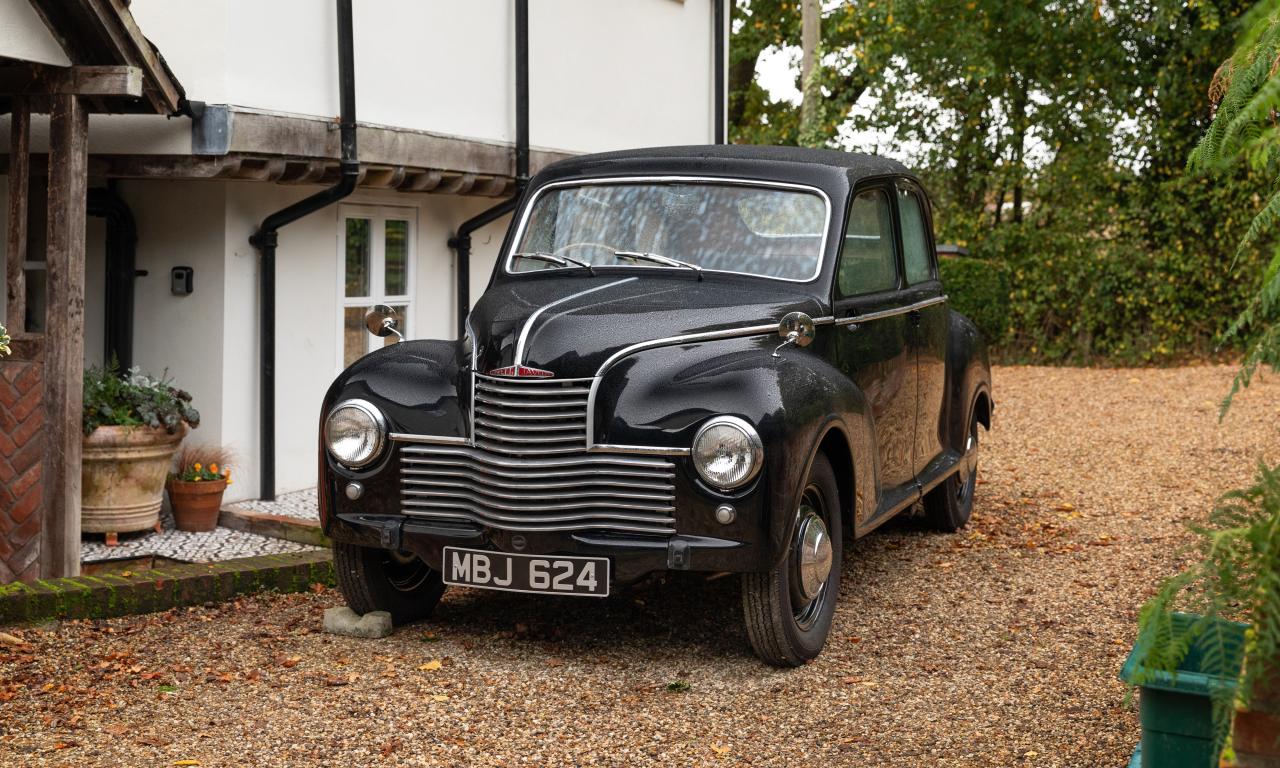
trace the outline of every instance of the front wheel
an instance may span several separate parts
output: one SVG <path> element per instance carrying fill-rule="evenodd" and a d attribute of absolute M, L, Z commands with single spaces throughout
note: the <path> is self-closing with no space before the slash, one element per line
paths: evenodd
<path fill-rule="evenodd" d="M 336 581 L 349 607 L 360 615 L 374 611 L 388 611 L 397 625 L 429 617 L 444 593 L 445 586 L 440 575 L 414 554 L 358 546 L 335 541 L 332 546 Z"/>
<path fill-rule="evenodd" d="M 778 566 L 769 572 L 744 574 L 742 583 L 744 612 L 748 637 L 757 656 L 770 665 L 794 668 L 817 656 L 822 649 L 830 630 L 839 589 L 842 547 L 841 517 L 838 488 L 832 468 L 826 457 L 820 454 L 815 457 L 797 508 L 795 530 L 786 556 Z"/>

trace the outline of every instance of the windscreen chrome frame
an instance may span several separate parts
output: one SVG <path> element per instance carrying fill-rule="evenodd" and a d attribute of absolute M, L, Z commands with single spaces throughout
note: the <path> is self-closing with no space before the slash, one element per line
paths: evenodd
<path fill-rule="evenodd" d="M 818 195 L 825 205 L 825 218 L 814 273 L 806 278 L 788 278 L 730 270 L 702 269 L 705 274 L 731 274 L 792 283 L 810 283 L 821 276 L 830 234 L 833 207 L 830 198 L 825 191 L 818 187 L 805 184 L 712 176 L 650 175 L 565 180 L 549 183 L 539 187 L 524 207 L 511 242 L 512 251 L 516 250 L 524 235 L 532 210 L 544 192 L 560 188 L 599 185 L 654 183 L 699 183 L 719 185 L 747 186 L 804 192 Z M 525 272 L 513 270 L 513 258 L 510 252 L 503 257 L 503 272 L 510 276 L 538 274 L 545 271 Z M 597 269 L 673 269 L 665 266 L 644 266 L 632 265 L 592 265 Z"/>

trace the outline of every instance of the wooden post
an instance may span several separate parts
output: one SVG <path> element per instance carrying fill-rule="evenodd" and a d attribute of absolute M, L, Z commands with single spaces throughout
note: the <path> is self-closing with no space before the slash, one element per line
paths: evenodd
<path fill-rule="evenodd" d="M 6 271 L 7 301 L 7 315 L 5 324 L 10 334 L 25 332 L 25 280 L 24 263 L 27 258 L 27 210 L 29 190 L 29 154 L 30 114 L 28 102 L 23 98 L 16 98 L 12 100 L 11 123 L 11 139 L 9 159 Z"/>
<path fill-rule="evenodd" d="M 47 296 L 45 366 L 46 437 L 48 451 L 45 476 L 44 577 L 79 575 L 80 543 L 84 304 L 88 113 L 79 96 L 57 94 L 51 98 L 47 236 Z"/>

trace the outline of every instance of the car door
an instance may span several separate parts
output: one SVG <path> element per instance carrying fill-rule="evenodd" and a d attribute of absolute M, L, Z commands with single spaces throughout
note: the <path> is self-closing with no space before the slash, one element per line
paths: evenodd
<path fill-rule="evenodd" d="M 860 189 L 850 203 L 845 233 L 833 286 L 833 305 L 835 321 L 832 355 L 834 364 L 856 383 L 868 401 L 874 421 L 877 450 L 877 502 L 858 522 L 889 512 L 912 500 L 917 492 L 913 459 L 917 393 L 915 354 L 910 345 L 907 315 L 902 312 L 901 265 L 895 241 L 893 185 L 886 183 Z"/>
<path fill-rule="evenodd" d="M 895 183 L 895 198 L 903 260 L 905 285 L 902 299 L 912 308 L 908 314 L 908 344 L 916 363 L 917 402 L 913 449 L 913 473 L 927 487 L 945 468 L 943 435 L 946 377 L 945 363 L 950 311 L 938 276 L 930 213 L 926 197 L 918 186 L 906 179 Z"/>

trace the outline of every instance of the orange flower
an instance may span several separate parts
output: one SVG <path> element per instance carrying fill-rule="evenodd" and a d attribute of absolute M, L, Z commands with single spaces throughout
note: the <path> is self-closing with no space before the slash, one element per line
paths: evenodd
<path fill-rule="evenodd" d="M 202 464 L 198 462 L 197 462 L 193 464 L 193 470 L 197 472 L 200 472 L 202 468 Z"/>
<path fill-rule="evenodd" d="M 216 463 L 211 463 L 209 469 L 210 472 L 216 475 L 219 471 Z"/>

